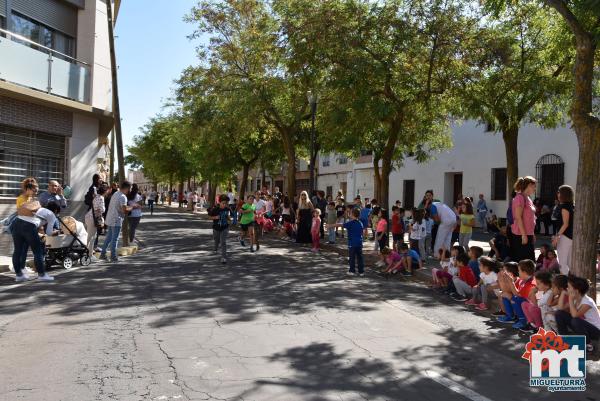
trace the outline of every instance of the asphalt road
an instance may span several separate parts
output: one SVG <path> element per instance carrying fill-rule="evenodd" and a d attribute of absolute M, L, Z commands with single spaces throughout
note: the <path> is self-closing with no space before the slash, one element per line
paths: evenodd
<path fill-rule="evenodd" d="M 583 393 L 554 394 L 528 387 L 529 365 L 520 358 L 527 339 L 479 314 L 465 311 L 464 306 L 435 294 L 421 284 L 410 281 L 384 281 L 370 274 L 363 278 L 347 278 L 345 261 L 334 254 L 313 255 L 306 248 L 278 240 L 267 239 L 254 255 L 234 242 L 235 234 L 230 232 L 231 263 L 224 267 L 212 252 L 210 224 L 198 217 L 161 209 L 152 217 L 143 217 L 140 230 L 146 245 L 142 251 L 116 265 L 100 264 L 58 275 L 56 282 L 0 286 L 0 400 L 86 401 L 91 400 L 421 400 L 565 400 L 600 401 L 599 362 L 587 362 L 587 391 Z"/>

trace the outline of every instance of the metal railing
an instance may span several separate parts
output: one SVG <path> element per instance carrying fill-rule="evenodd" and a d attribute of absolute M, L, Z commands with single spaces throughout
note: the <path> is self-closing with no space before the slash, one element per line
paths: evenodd
<path fill-rule="evenodd" d="M 0 65 L 0 79 L 58 96 L 90 104 L 90 86 L 91 68 L 90 64 L 40 44 L 25 37 L 0 28 L 0 57 L 3 61 Z"/>

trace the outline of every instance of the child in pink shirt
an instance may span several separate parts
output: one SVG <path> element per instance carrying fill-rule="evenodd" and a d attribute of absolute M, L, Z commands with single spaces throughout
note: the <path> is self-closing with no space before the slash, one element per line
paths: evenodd
<path fill-rule="evenodd" d="M 321 222 L 320 215 L 321 213 L 319 209 L 315 209 L 313 212 L 313 217 L 311 229 L 311 232 L 313 248 L 310 250 L 313 252 L 319 252 L 320 246 L 320 230 Z"/>

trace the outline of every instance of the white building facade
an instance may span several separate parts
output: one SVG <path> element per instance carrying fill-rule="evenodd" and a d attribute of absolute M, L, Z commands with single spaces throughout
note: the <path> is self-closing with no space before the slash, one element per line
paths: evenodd
<path fill-rule="evenodd" d="M 434 160 L 420 165 L 413 160 L 407 160 L 402 168 L 393 172 L 390 177 L 390 205 L 397 199 L 402 201 L 403 205 L 409 207 L 418 205 L 427 189 L 433 189 L 435 197 L 446 203 L 453 204 L 460 194 L 477 199 L 479 194 L 484 194 L 489 209 L 500 217 L 505 217 L 510 189 L 506 181 L 506 161 L 504 143 L 501 134 L 485 132 L 485 126 L 469 121 L 461 125 L 452 126 L 453 148 L 434 156 Z M 574 132 L 568 128 L 545 130 L 536 125 L 528 124 L 521 128 L 518 141 L 519 157 L 519 175 L 531 175 L 539 180 L 537 197 L 552 206 L 558 186 L 565 184 L 575 187 L 578 164 L 578 144 Z"/>
<path fill-rule="evenodd" d="M 427 190 L 433 190 L 436 198 L 450 204 L 454 203 L 460 194 L 477 199 L 479 194 L 484 194 L 489 209 L 500 217 L 505 217 L 510 191 L 506 179 L 506 158 L 502 135 L 484 131 L 486 127 L 473 121 L 452 126 L 453 148 L 434 155 L 430 161 L 420 164 L 408 158 L 401 168 L 393 171 L 390 176 L 389 205 L 399 199 L 406 208 L 417 206 Z M 518 141 L 519 157 L 519 174 L 535 176 L 539 182 L 537 196 L 547 204 L 552 204 L 557 187 L 566 183 L 575 187 L 578 163 L 578 144 L 574 132 L 566 127 L 546 130 L 529 123 L 521 128 Z M 360 194 L 362 198 L 372 198 L 374 191 L 374 175 L 371 156 L 366 152 L 354 162 L 338 155 L 319 155 L 317 187 L 334 197 L 338 190 L 342 189 L 347 201 Z"/>

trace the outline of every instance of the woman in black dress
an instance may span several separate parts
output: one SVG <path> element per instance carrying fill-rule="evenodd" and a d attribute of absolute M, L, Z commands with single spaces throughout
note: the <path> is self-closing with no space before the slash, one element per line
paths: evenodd
<path fill-rule="evenodd" d="M 299 243 L 312 243 L 311 229 L 312 219 L 312 215 L 314 207 L 308 196 L 307 192 L 303 191 L 300 196 L 298 207 L 296 214 L 297 233 L 296 242 Z"/>

